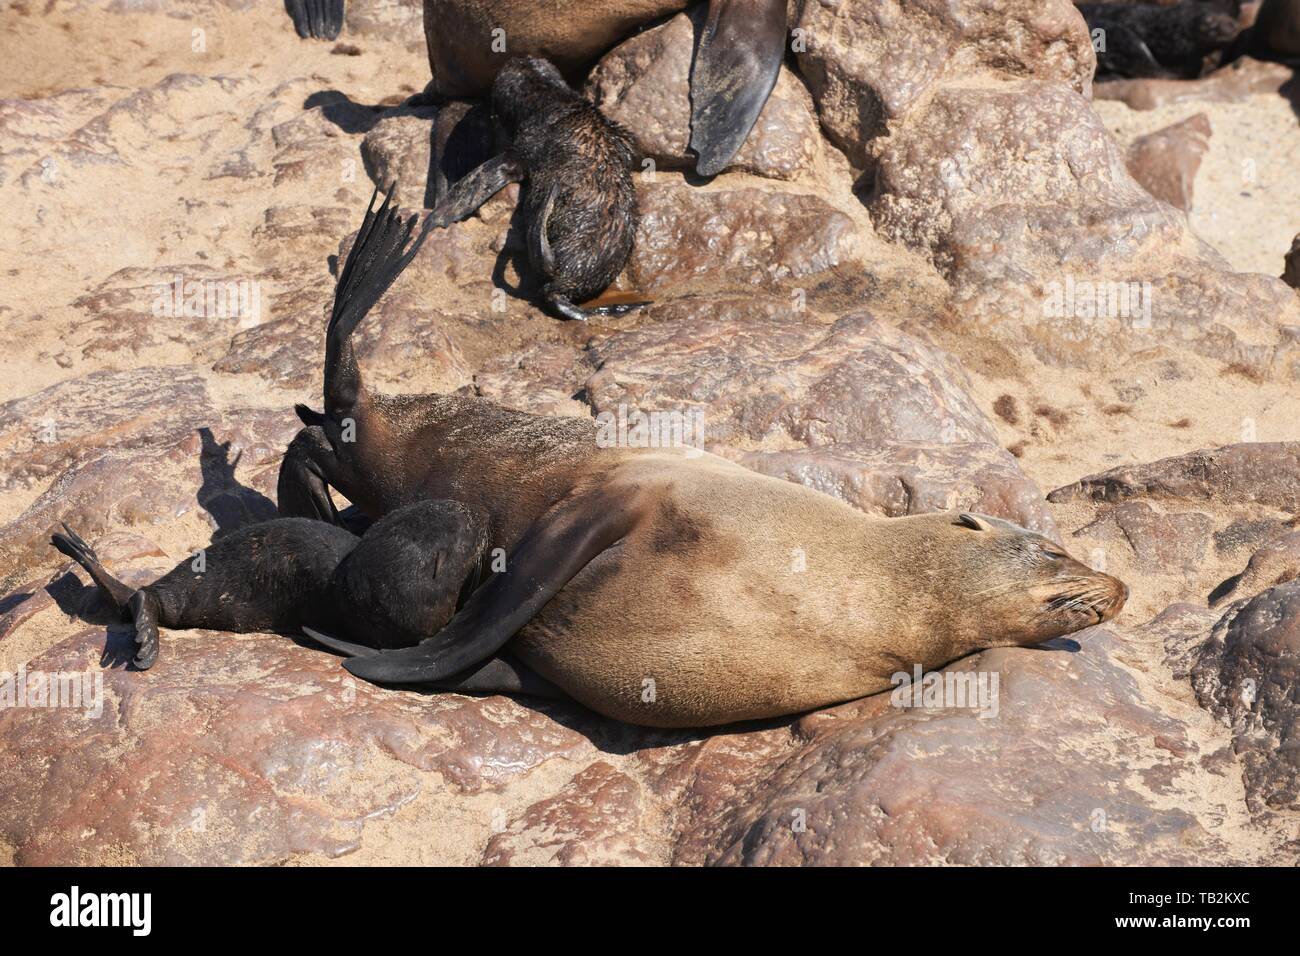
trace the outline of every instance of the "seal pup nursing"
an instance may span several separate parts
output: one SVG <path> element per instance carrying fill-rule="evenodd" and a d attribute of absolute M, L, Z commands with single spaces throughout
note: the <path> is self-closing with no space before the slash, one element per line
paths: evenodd
<path fill-rule="evenodd" d="M 424 0 L 424 22 L 432 78 L 428 92 L 438 98 L 481 97 L 489 92 L 496 74 L 513 56 L 538 56 L 556 63 L 564 74 L 577 81 L 600 56 L 640 29 L 691 6 L 690 0 L 587 0 L 558 6 L 533 0 Z M 708 0 L 697 30 L 696 49 L 690 77 L 691 113 L 690 147 L 696 152 L 698 174 L 714 176 L 725 168 L 746 139 L 776 83 L 785 51 L 787 28 L 787 0 Z"/>
<path fill-rule="evenodd" d="M 1111 619 L 1123 605 L 1128 593 L 1121 581 L 1083 566 L 1046 538 L 998 519 L 974 515 L 933 515 L 878 520 L 810 488 L 755 473 L 716 456 L 687 450 L 601 447 L 594 420 L 537 416 L 456 395 L 384 396 L 366 390 L 349 339 L 365 310 L 349 310 L 347 288 L 361 247 L 369 269 L 391 281 L 414 253 L 404 245 L 411 231 L 386 200 L 376 213 L 374 199 L 340 278 L 340 289 L 326 344 L 324 411 L 298 410 L 306 425 L 287 452 L 280 474 L 281 512 L 336 521 L 330 486 L 374 518 L 421 499 L 450 499 L 483 511 L 490 541 L 508 556 L 505 569 L 486 578 L 440 632 L 412 647 L 351 657 L 344 666 L 360 678 L 388 684 L 434 684 L 486 665 L 504 650 L 566 693 L 609 717 L 652 726 L 705 726 L 807 710 L 882 690 L 895 672 L 939 665 L 984 648 L 1036 643 Z"/>
<path fill-rule="evenodd" d="M 541 300 L 560 317 L 585 320 L 589 314 L 577 305 L 598 295 L 619 275 L 631 253 L 639 216 L 631 171 L 634 159 L 633 140 L 629 133 L 572 90 L 551 63 L 531 56 L 512 59 L 497 73 L 492 94 L 493 110 L 512 140 L 509 148 L 460 179 L 430 213 L 429 223 L 442 227 L 467 217 L 509 183 L 523 181 L 522 203 L 529 263 L 546 280 L 540 291 Z"/>

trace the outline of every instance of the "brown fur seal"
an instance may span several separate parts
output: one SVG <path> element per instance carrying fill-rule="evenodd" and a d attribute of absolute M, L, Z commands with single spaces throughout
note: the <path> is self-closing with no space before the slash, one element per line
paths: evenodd
<path fill-rule="evenodd" d="M 709 454 L 601 446 L 593 420 L 533 416 L 470 397 L 439 395 L 391 397 L 370 393 L 363 385 L 349 338 L 372 295 L 358 296 L 353 286 L 369 272 L 394 276 L 415 251 L 404 246 L 412 230 L 385 204 L 377 214 L 371 209 L 341 275 L 327 341 L 324 414 L 299 410 L 306 423 L 281 466 L 281 509 L 332 521 L 331 485 L 375 518 L 421 498 L 456 500 L 486 513 L 489 541 L 509 556 L 505 568 L 479 587 L 440 633 L 414 647 L 350 659 L 344 666 L 363 679 L 396 684 L 447 682 L 507 649 L 543 677 L 604 715 L 654 726 L 702 726 L 794 712 L 880 691 L 896 671 L 935 666 L 984 647 L 1035 643 L 1109 619 L 1121 608 L 1128 592 L 1118 580 L 1085 568 L 1043 537 L 991 518 L 945 515 L 876 520 L 809 488 L 757 474 Z"/>
<path fill-rule="evenodd" d="M 562 3 L 555 0 L 424 0 L 424 22 L 432 76 L 427 92 L 437 98 L 478 97 L 488 94 L 497 73 L 512 56 L 543 56 L 575 82 L 603 54 L 638 29 L 691 6 L 689 0 L 584 0 L 580 3 Z M 709 0 L 706 16 L 701 20 L 691 78 L 691 147 L 698 154 L 697 171 L 706 177 L 720 173 L 743 144 L 775 84 L 784 55 L 787 26 L 787 0 Z"/>
<path fill-rule="evenodd" d="M 428 216 L 433 225 L 442 226 L 464 219 L 510 182 L 524 181 L 522 204 L 531 266 L 546 279 L 540 293 L 543 302 L 562 318 L 585 320 L 589 314 L 576 305 L 601 294 L 620 273 L 630 255 L 639 217 L 631 171 L 634 157 L 632 136 L 571 89 L 553 65 L 535 56 L 512 58 L 498 73 L 493 86 L 493 107 L 511 140 L 510 148 L 461 178 Z"/>

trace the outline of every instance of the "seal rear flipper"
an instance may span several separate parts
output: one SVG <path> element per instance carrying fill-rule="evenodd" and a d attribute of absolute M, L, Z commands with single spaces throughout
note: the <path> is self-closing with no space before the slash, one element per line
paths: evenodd
<path fill-rule="evenodd" d="M 346 0 L 286 0 L 285 5 L 299 37 L 332 40 L 337 39 L 343 24 Z"/>
<path fill-rule="evenodd" d="M 494 195 L 509 184 L 524 179 L 525 171 L 522 163 L 512 151 L 508 150 L 483 163 L 452 185 L 445 196 L 429 214 L 427 221 L 441 228 L 469 217 Z"/>
<path fill-rule="evenodd" d="M 54 533 L 51 538 L 51 543 L 58 551 L 79 564 L 119 611 L 124 611 L 137 590 L 116 579 L 102 564 L 93 549 L 81 536 L 65 523 L 61 523 L 65 533 Z"/>
<path fill-rule="evenodd" d="M 391 186 L 377 212 L 373 206 L 380 189 L 373 193 L 360 229 L 339 275 L 331 317 L 327 326 L 324 398 L 326 418 L 336 421 L 351 413 L 361 390 L 361 381 L 349 337 L 361 320 L 413 259 L 427 236 L 434 220 L 427 218 L 422 229 L 408 245 L 418 217 L 414 215 L 405 220 L 392 205 L 393 190 Z"/>
<path fill-rule="evenodd" d="M 690 147 L 697 155 L 696 171 L 703 176 L 715 176 L 725 168 L 744 143 L 776 83 L 785 51 L 787 0 L 710 0 L 697 45 L 689 85 L 692 105 Z"/>
<path fill-rule="evenodd" d="M 625 536 L 637 522 L 641 511 L 635 500 L 598 492 L 564 502 L 539 519 L 510 557 L 505 570 L 477 589 L 444 629 L 416 646 L 347 660 L 343 666 L 357 677 L 377 683 L 404 684 L 428 683 L 460 673 L 494 655 L 596 556 Z"/>

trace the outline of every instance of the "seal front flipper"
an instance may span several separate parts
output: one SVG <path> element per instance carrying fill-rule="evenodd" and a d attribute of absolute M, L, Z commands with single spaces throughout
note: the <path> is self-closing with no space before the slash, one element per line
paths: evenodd
<path fill-rule="evenodd" d="M 511 183 L 521 181 L 526 174 L 523 164 L 512 151 L 507 150 L 480 165 L 451 186 L 446 195 L 429 214 L 429 221 L 440 228 L 465 219 L 471 215 L 494 195 Z"/>
<path fill-rule="evenodd" d="M 509 558 L 506 569 L 475 591 L 446 627 L 417 646 L 344 661 L 344 667 L 355 676 L 377 683 L 402 684 L 428 683 L 454 675 L 494 655 L 576 575 L 596 556 L 625 536 L 634 527 L 643 510 L 636 498 L 603 490 L 558 504 L 538 520 Z"/>
<path fill-rule="evenodd" d="M 346 0 L 286 0 L 285 5 L 299 37 L 332 40 L 337 39 L 343 24 Z"/>
<path fill-rule="evenodd" d="M 698 39 L 689 85 L 692 105 L 690 147 L 697 155 L 696 171 L 704 177 L 720 174 L 744 143 L 776 83 L 785 51 L 787 0 L 711 0 Z"/>
<path fill-rule="evenodd" d="M 300 430 L 290 444 L 282 460 L 277 482 L 277 508 L 281 517 L 304 517 L 336 524 L 342 524 L 338 511 L 328 491 L 331 475 L 337 468 L 337 459 L 322 426 L 314 424 Z"/>

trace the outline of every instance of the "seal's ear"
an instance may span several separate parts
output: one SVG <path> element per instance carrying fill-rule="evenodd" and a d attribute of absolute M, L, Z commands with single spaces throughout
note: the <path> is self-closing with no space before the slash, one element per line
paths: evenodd
<path fill-rule="evenodd" d="M 981 516 L 971 513 L 961 513 L 958 517 L 956 524 L 978 531 L 989 531 L 993 530 L 993 525 Z"/>

